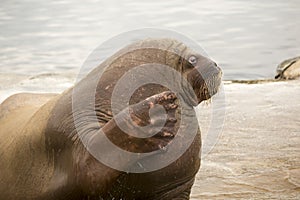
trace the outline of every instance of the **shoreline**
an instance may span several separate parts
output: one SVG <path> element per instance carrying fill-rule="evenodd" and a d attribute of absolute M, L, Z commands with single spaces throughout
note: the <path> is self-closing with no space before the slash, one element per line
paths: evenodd
<path fill-rule="evenodd" d="M 226 113 L 222 133 L 219 137 L 217 143 L 209 154 L 202 159 L 202 165 L 196 177 L 195 185 L 192 190 L 191 200 L 202 199 L 222 199 L 226 198 L 233 199 L 300 199 L 300 159 L 299 155 L 300 149 L 300 80 L 292 80 L 290 81 L 279 81 L 257 84 L 232 83 L 224 85 L 226 97 Z M 204 125 L 211 120 L 206 118 L 202 124 L 200 119 L 200 126 L 201 132 L 205 132 L 208 128 Z M 203 138 L 203 143 L 205 146 L 205 138 Z M 202 115 L 207 115 L 210 113 L 205 113 Z"/>
<path fill-rule="evenodd" d="M 222 132 L 219 136 L 214 147 L 202 160 L 201 167 L 196 177 L 195 183 L 192 189 L 191 200 L 202 199 L 222 199 L 226 198 L 245 199 L 253 198 L 258 199 L 269 198 L 300 199 L 300 159 L 299 154 L 300 146 L 300 80 L 267 80 L 239 80 L 223 81 L 226 107 L 225 121 L 222 125 Z M 67 76 L 53 74 L 49 75 L 39 75 L 31 78 L 20 76 L 17 80 L 0 74 L 0 102 L 10 95 L 21 92 L 60 93 L 74 84 L 75 78 L 71 76 Z M 203 135 L 203 147 L 205 147 L 207 134 L 211 121 L 211 105 L 197 105 L 200 128 Z"/>

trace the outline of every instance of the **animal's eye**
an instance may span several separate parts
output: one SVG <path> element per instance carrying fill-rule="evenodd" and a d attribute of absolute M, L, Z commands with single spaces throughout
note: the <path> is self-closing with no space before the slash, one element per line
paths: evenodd
<path fill-rule="evenodd" d="M 192 55 L 192 56 L 189 57 L 188 62 L 193 65 L 196 65 L 197 61 L 197 58 L 196 57 Z"/>

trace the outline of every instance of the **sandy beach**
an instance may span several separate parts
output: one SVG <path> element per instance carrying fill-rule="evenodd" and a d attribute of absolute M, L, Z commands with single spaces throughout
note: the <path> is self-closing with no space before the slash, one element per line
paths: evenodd
<path fill-rule="evenodd" d="M 300 81 L 283 81 L 258 84 L 241 84 L 224 82 L 224 86 L 226 110 L 225 119 L 222 125 L 223 129 L 213 149 L 208 154 L 203 157 L 201 167 L 192 190 L 191 200 L 208 199 L 300 199 L 300 193 L 300 101 Z M 15 77 L 1 76 L 0 100 L 2 101 L 8 96 L 14 93 L 23 92 L 61 92 L 72 85 L 75 79 L 71 76 L 55 74 L 30 77 L 21 76 Z M 202 105 L 198 106 L 199 117 L 200 125 L 203 136 L 203 145 L 207 144 L 205 138 L 210 124 L 212 103 L 209 105 Z M 13 85 L 11 79 L 16 78 Z M 51 84 L 54 80 L 56 84 Z"/>

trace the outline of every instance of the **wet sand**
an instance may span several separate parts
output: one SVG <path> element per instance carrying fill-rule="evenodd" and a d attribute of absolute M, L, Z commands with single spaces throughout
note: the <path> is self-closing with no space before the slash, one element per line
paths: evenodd
<path fill-rule="evenodd" d="M 192 190 L 191 200 L 208 199 L 300 199 L 300 81 L 292 81 L 280 82 L 266 82 L 259 84 L 225 83 L 224 87 L 226 98 L 226 113 L 222 132 L 217 143 L 209 154 L 203 157 L 201 168 L 197 175 L 195 183 Z M 61 92 L 74 83 L 74 77 L 70 77 L 58 75 L 47 75 L 27 78 L 21 76 L 17 79 L 7 76 L 1 76 L 0 81 L 0 101 L 11 94 L 19 92 Z M 207 144 L 205 138 L 211 118 L 210 112 L 212 105 L 205 106 L 199 105 L 200 119 L 200 124 L 203 135 L 204 145 Z"/>
<path fill-rule="evenodd" d="M 274 82 L 259 84 L 238 84 L 234 83 L 225 85 L 226 103 L 226 115 L 222 134 L 214 148 L 202 161 L 202 165 L 200 170 L 197 175 L 195 183 L 192 191 L 191 199 L 195 200 L 198 199 L 300 199 L 300 81 L 289 81 L 287 82 Z"/>

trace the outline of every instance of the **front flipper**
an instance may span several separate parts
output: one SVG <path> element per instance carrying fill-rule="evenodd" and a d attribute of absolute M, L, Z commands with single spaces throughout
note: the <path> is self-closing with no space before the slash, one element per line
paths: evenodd
<path fill-rule="evenodd" d="M 90 137 L 87 147 L 88 151 L 81 149 L 81 157 L 77 164 L 76 176 L 78 177 L 77 182 L 80 188 L 83 192 L 85 196 L 94 197 L 100 197 L 107 196 L 106 193 L 122 172 L 122 170 L 115 170 L 113 166 L 103 164 L 102 160 L 97 160 L 98 156 L 104 159 L 110 159 L 120 166 L 124 171 L 134 163 L 138 161 L 134 159 L 124 160 L 120 154 L 120 148 L 124 151 L 138 153 L 151 152 L 155 150 L 159 150 L 164 151 L 164 146 L 168 144 L 174 137 L 175 133 L 175 125 L 177 121 L 175 116 L 175 112 L 178 106 L 175 103 L 176 97 L 174 93 L 170 92 L 164 92 L 159 94 L 152 96 L 141 102 L 130 106 L 126 111 L 122 111 L 102 127 L 97 133 Z M 139 129 L 136 129 L 136 126 L 144 126 L 147 125 L 151 125 L 152 129 L 151 130 L 157 133 L 147 138 L 139 138 L 131 135 L 140 135 Z M 162 106 L 166 112 L 164 116 L 155 110 L 149 115 L 149 111 L 157 105 Z M 118 126 L 126 126 L 126 130 L 130 132 L 130 136 Z M 130 118 L 126 117 L 129 112 Z M 109 145 L 106 143 L 109 139 Z M 82 155 L 82 151 L 86 152 Z M 144 159 L 144 157 L 140 157 L 140 159 Z M 163 120 L 163 126 L 161 126 Z"/>

